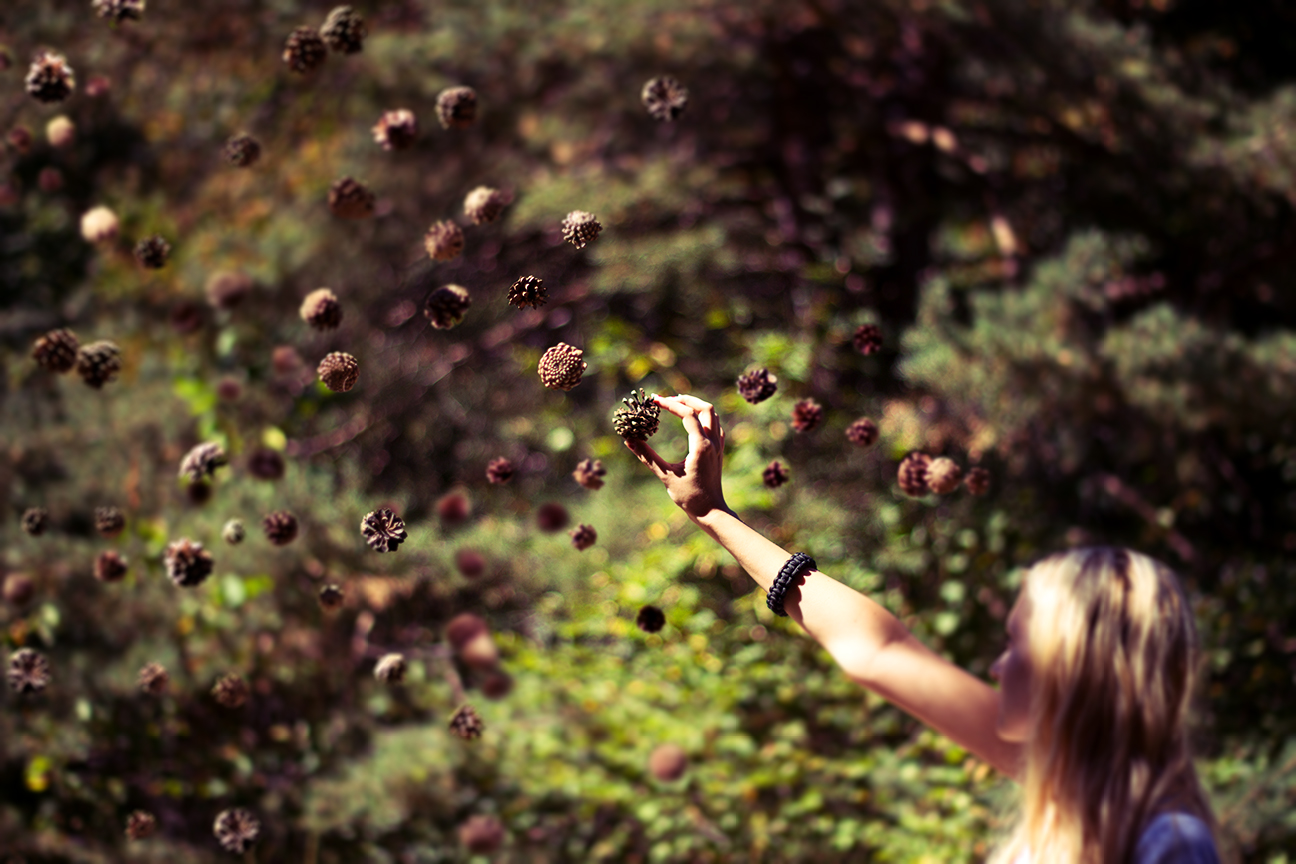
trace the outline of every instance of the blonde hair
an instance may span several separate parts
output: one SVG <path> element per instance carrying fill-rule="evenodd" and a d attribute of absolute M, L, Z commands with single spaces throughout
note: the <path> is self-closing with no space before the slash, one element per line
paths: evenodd
<path fill-rule="evenodd" d="M 1173 572 L 1149 557 L 1122 549 L 1097 547 L 1056 554 L 1037 563 L 1026 576 L 1022 597 L 1028 605 L 1027 642 L 1032 670 L 1031 731 L 1026 741 L 1021 812 L 1016 829 L 995 860 L 1014 863 L 1026 852 L 1032 861 L 1074 864 L 1123 864 L 1132 860 L 1142 830 L 1156 814 L 1169 810 L 1193 814 L 1215 830 L 1214 819 L 1190 757 L 1188 717 L 1198 656 L 1193 616 Z"/>

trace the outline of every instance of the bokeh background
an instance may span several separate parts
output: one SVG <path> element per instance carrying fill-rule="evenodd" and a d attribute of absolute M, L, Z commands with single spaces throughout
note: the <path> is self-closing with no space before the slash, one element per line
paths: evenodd
<path fill-rule="evenodd" d="M 997 653 L 1022 568 L 1049 551 L 1095 542 L 1127 544 L 1172 564 L 1190 589 L 1205 646 L 1197 741 L 1229 861 L 1289 862 L 1296 847 L 1296 410 L 1296 135 L 1296 20 L 1279 0 L 444 0 L 360 0 L 365 49 L 298 76 L 279 57 L 293 27 L 321 24 L 332 4 L 299 0 L 150 0 L 142 20 L 109 24 L 84 0 L 10 0 L 0 7 L 0 469 L 0 578 L 30 581 L 0 605 L 5 654 L 30 646 L 48 656 L 54 680 L 42 694 L 4 693 L 0 719 L 0 848 L 11 862 L 230 861 L 211 834 L 218 811 L 246 806 L 263 824 L 249 861 L 365 862 L 983 861 L 1012 806 L 1011 785 L 971 756 L 849 683 L 672 504 L 611 430 L 611 412 L 632 389 L 693 393 L 717 404 L 728 431 L 729 504 L 780 544 L 812 552 L 823 570 L 885 603 L 937 649 L 983 676 Z M 29 356 L 34 339 L 55 326 L 122 346 L 123 373 L 100 391 L 41 369 Z M 895 485 L 898 460 L 914 449 L 990 470 L 990 493 L 906 498 Z M 501 657 L 494 685 L 446 644 L 446 622 L 465 611 L 486 619 Z M 42 47 L 65 54 L 79 84 L 66 103 L 42 106 L 23 92 L 27 64 Z M 201 588 L 179 590 L 164 577 L 163 548 L 181 536 L 204 543 L 216 572 Z M 220 442 L 232 459 L 201 502 L 175 477 L 181 456 L 202 441 Z M 583 349 L 590 371 L 570 393 L 543 389 L 535 371 L 541 352 L 562 340 Z M 672 124 L 651 119 L 638 99 L 644 81 L 667 73 L 689 88 L 688 109 Z M 409 542 L 386 556 L 365 546 L 358 520 L 383 505 L 407 520 Z M 462 284 L 474 303 L 457 329 L 432 330 L 420 309 L 433 288 Z M 328 211 L 328 186 L 346 175 L 376 192 L 374 218 L 345 222 Z M 412 150 L 385 152 L 369 132 L 384 110 L 415 112 L 421 132 Z M 458 84 L 477 89 L 478 122 L 448 131 L 435 122 L 436 94 Z M 354 353 L 362 369 L 354 391 L 334 395 L 315 379 L 315 363 L 333 349 Z M 464 194 L 483 183 L 514 195 L 498 223 L 473 227 L 461 213 Z M 326 285 L 343 303 L 342 327 L 321 335 L 297 315 L 303 296 Z M 599 532 L 586 552 L 536 523 L 546 501 Z M 466 226 L 462 257 L 429 261 L 422 233 L 441 218 Z M 562 242 L 559 221 L 574 208 L 596 213 L 605 231 L 582 251 Z M 735 377 L 763 365 L 778 376 L 778 394 L 755 407 L 738 397 Z M 204 289 L 218 273 L 243 274 L 253 287 L 236 309 L 215 308 Z M 116 240 L 92 245 L 80 236 L 80 215 L 102 204 L 121 219 Z M 261 516 L 282 508 L 302 522 L 297 541 L 275 548 L 260 533 Z M 245 708 L 223 709 L 209 691 L 226 672 L 243 674 L 253 691 Z M 544 278 L 550 303 L 519 312 L 504 297 L 522 275 Z M 462 742 L 445 728 L 462 695 L 481 713 L 485 736 Z M 666 742 L 684 748 L 688 770 L 672 782 L 649 771 L 649 753 Z M 474 854 L 459 831 L 472 816 L 498 820 L 499 848 Z M 241 131 L 259 139 L 264 155 L 251 169 L 230 167 L 221 147 Z M 142 270 L 130 250 L 153 233 L 174 247 L 166 268 Z M 395 689 L 373 679 L 376 657 L 405 651 L 410 673 Z M 113 541 L 94 534 L 92 510 L 108 504 L 126 512 L 127 530 Z M 107 547 L 130 559 L 124 582 L 97 583 L 92 562 Z M 150 660 L 172 673 L 166 696 L 140 694 L 135 675 Z M 791 405 L 809 396 L 827 409 L 811 433 L 791 430 Z M 570 476 L 582 458 L 603 460 L 608 483 L 591 492 Z M 125 817 L 139 808 L 157 815 L 157 836 L 128 842 Z M 843 434 L 859 416 L 877 421 L 882 440 L 863 450 Z M 850 337 L 865 322 L 882 327 L 882 351 L 861 356 Z M 509 485 L 488 484 L 484 466 L 504 455 L 520 468 Z M 52 513 L 45 536 L 23 534 L 19 516 L 35 505 Z M 634 615 L 647 602 L 667 613 L 661 633 L 641 633 Z M 685 438 L 672 420 L 652 442 L 677 459 Z M 75 124 L 74 141 L 52 146 L 46 124 L 60 114 Z M 789 483 L 770 491 L 760 477 L 771 458 L 789 466 Z M 315 595 L 326 582 L 344 587 L 343 608 L 323 611 Z M 281 454 L 283 477 L 258 480 L 249 462 Z M 249 527 L 241 546 L 220 539 L 229 518 Z M 438 502 L 451 493 L 470 504 L 462 522 Z"/>

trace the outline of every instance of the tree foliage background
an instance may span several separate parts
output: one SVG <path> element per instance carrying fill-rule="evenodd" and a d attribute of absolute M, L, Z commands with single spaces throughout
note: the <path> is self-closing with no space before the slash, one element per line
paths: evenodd
<path fill-rule="evenodd" d="M 728 428 L 727 488 L 731 506 L 782 544 L 812 552 L 824 571 L 882 600 L 936 648 L 982 675 L 997 654 L 1022 567 L 1055 548 L 1097 542 L 1128 544 L 1174 565 L 1191 590 L 1206 653 L 1198 723 L 1201 761 L 1231 861 L 1288 861 L 1296 848 L 1295 418 L 1296 28 L 1279 0 L 634 0 L 376 0 L 355 4 L 370 26 L 364 51 L 298 77 L 278 57 L 292 28 L 322 22 L 330 4 L 297 0 L 152 1 L 140 21 L 109 25 L 83 0 L 17 0 L 0 7 L 0 109 L 7 139 L 0 163 L 0 494 L 5 499 L 0 575 L 32 578 L 36 596 L 0 606 L 6 652 L 32 645 L 50 657 L 54 682 L 38 697 L 5 693 L 0 721 L 0 846 L 14 862 L 220 861 L 211 819 L 229 805 L 251 808 L 264 826 L 250 861 L 469 861 L 455 831 L 470 815 L 495 814 L 506 830 L 499 861 L 982 861 L 1011 808 L 1012 789 L 984 765 L 843 679 L 824 652 L 768 612 L 749 579 L 675 509 L 611 431 L 610 412 L 632 388 L 694 393 L 718 404 Z M 33 340 L 57 325 L 123 347 L 124 373 L 100 392 L 41 370 L 29 357 Z M 990 469 L 990 494 L 908 499 L 895 486 L 896 463 L 915 448 Z M 445 645 L 444 623 L 465 610 L 487 618 L 514 688 L 494 701 Z M 463 256 L 432 263 L 421 240 L 433 220 L 462 217 L 462 196 L 483 183 L 515 195 L 498 224 L 469 227 Z M 66 104 L 44 107 L 24 94 L 25 65 L 41 47 L 65 53 L 80 83 Z M 219 441 L 232 456 L 205 503 L 192 502 L 175 475 L 180 456 L 199 441 Z M 162 549 L 184 535 L 213 550 L 216 572 L 200 589 L 178 590 L 163 575 Z M 571 393 L 543 390 L 534 371 L 541 352 L 561 340 L 583 348 L 591 369 Z M 356 525 L 382 504 L 404 515 L 411 539 L 395 555 L 370 552 Z M 691 93 L 680 120 L 657 124 L 638 103 L 644 80 L 674 75 Z M 327 188 L 346 174 L 376 191 L 376 218 L 348 223 L 329 215 Z M 461 283 L 474 301 L 459 328 L 433 331 L 419 311 L 431 289 Z M 535 526 L 538 503 L 556 500 L 600 536 L 587 552 Z M 412 151 L 383 152 L 369 133 L 381 112 L 409 107 L 422 127 Z M 481 109 L 472 129 L 440 129 L 436 93 L 459 83 L 477 89 Z M 342 328 L 321 336 L 296 315 L 304 294 L 323 285 L 342 298 Z M 311 370 L 332 349 L 357 355 L 362 376 L 350 394 L 330 394 Z M 252 277 L 253 294 L 234 311 L 209 307 L 203 285 L 220 270 Z M 445 731 L 460 679 L 487 725 L 483 739 L 464 743 Z M 558 222 L 573 208 L 597 213 L 605 233 L 581 252 L 562 242 Z M 80 214 L 99 204 L 121 217 L 118 241 L 91 247 L 78 233 Z M 778 395 L 754 407 L 737 397 L 735 376 L 758 365 L 779 376 Z M 546 280 L 550 304 L 520 313 L 504 302 L 510 283 L 528 273 Z M 647 771 L 648 753 L 665 741 L 688 752 L 685 778 L 662 783 Z M 250 704 L 232 713 L 212 702 L 211 683 L 232 670 L 252 683 Z M 223 162 L 224 140 L 246 130 L 263 144 L 262 161 L 244 171 Z M 390 649 L 411 657 L 408 681 L 394 690 L 372 680 L 374 658 Z M 256 528 L 275 509 L 297 513 L 302 536 L 277 549 Z M 175 247 L 164 270 L 141 270 L 129 250 L 155 232 Z M 789 429 L 792 402 L 806 396 L 826 406 L 826 423 L 806 435 Z M 94 536 L 91 510 L 108 503 L 127 512 L 127 532 L 111 542 Z M 159 700 L 139 693 L 134 676 L 148 660 L 168 666 L 172 690 Z M 96 583 L 91 562 L 107 546 L 132 562 L 125 582 Z M 261 447 L 286 456 L 282 480 L 255 480 L 246 459 Z M 122 828 L 135 808 L 158 815 L 158 836 L 130 844 Z M 588 492 L 570 474 L 585 456 L 607 463 L 608 485 Z M 881 443 L 861 451 L 843 433 L 861 415 L 880 423 Z M 447 525 L 435 505 L 454 490 L 472 502 L 467 523 Z M 866 358 L 850 347 L 855 327 L 880 324 L 884 350 Z M 57 113 L 76 123 L 75 144 L 54 149 L 43 131 Z M 503 454 L 521 467 L 510 485 L 487 484 L 485 462 Z M 52 531 L 29 538 L 18 518 L 31 505 L 51 510 Z M 667 611 L 661 634 L 640 633 L 633 616 L 647 602 Z M 314 597 L 325 581 L 344 585 L 345 607 L 327 614 Z M 760 470 L 776 457 L 792 470 L 787 486 L 766 490 Z M 469 579 L 454 564 L 464 548 L 486 556 L 486 573 Z M 682 453 L 683 433 L 665 422 L 657 449 Z M 228 518 L 250 526 L 242 546 L 220 540 Z"/>

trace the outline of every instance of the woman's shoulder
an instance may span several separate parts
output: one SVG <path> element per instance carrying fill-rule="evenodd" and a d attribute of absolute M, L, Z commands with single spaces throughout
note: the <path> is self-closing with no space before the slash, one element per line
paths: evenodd
<path fill-rule="evenodd" d="M 1135 859 L 1136 864 L 1219 864 L 1219 859 L 1213 835 L 1208 825 L 1200 818 L 1184 812 L 1167 812 L 1156 816 L 1143 831 L 1136 850 Z"/>

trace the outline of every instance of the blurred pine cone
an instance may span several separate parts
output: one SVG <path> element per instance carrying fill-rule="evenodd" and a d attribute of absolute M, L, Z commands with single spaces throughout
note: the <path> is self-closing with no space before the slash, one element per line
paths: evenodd
<path fill-rule="evenodd" d="M 624 408 L 615 410 L 613 423 L 614 431 L 624 439 L 644 441 L 658 431 L 660 410 L 660 406 L 652 400 L 645 400 L 644 391 L 641 387 L 637 394 L 633 390 L 629 397 L 623 398 Z"/>
<path fill-rule="evenodd" d="M 569 524 L 570 518 L 567 509 L 561 504 L 557 502 L 545 502 L 538 507 L 536 513 L 537 525 L 542 532 L 549 533 L 555 533 L 563 529 Z"/>
<path fill-rule="evenodd" d="M 648 633 L 656 633 L 661 631 L 665 625 L 666 619 L 663 611 L 658 607 L 651 605 L 642 606 L 636 616 L 636 624 L 639 629 Z"/>
<path fill-rule="evenodd" d="M 584 211 L 577 210 L 569 212 L 561 224 L 563 238 L 578 249 L 584 248 L 587 244 L 597 239 L 602 227 L 594 214 Z"/>
<path fill-rule="evenodd" d="M 93 0 L 92 6 L 97 15 L 114 23 L 119 24 L 127 20 L 141 20 L 145 7 L 145 0 Z"/>
<path fill-rule="evenodd" d="M 900 463 L 897 477 L 899 486 L 904 493 L 912 497 L 921 497 L 928 494 L 927 470 L 931 462 L 931 457 L 924 453 L 916 451 L 907 455 Z"/>
<path fill-rule="evenodd" d="M 678 80 L 668 76 L 654 77 L 645 83 L 641 92 L 641 100 L 651 116 L 660 121 L 672 122 L 681 115 L 688 103 L 688 91 Z"/>
<path fill-rule="evenodd" d="M 499 457 L 489 462 L 486 469 L 486 477 L 491 484 L 504 484 L 510 481 L 516 472 L 516 467 L 512 461 L 505 457 Z"/>
<path fill-rule="evenodd" d="M 328 584 L 320 588 L 318 594 L 318 600 L 321 606 L 327 610 L 334 610 L 340 608 L 345 600 L 345 595 L 343 590 L 340 586 L 333 584 Z"/>
<path fill-rule="evenodd" d="M 213 442 L 205 442 L 194 447 L 184 456 L 179 465 L 178 476 L 182 479 L 187 478 L 194 482 L 200 482 L 213 477 L 216 469 L 228 464 L 228 457 L 220 444 Z"/>
<path fill-rule="evenodd" d="M 327 56 L 327 48 L 324 40 L 316 29 L 308 26 L 302 26 L 293 30 L 286 42 L 281 58 L 291 71 L 300 74 L 311 72 L 323 64 Z"/>
<path fill-rule="evenodd" d="M 150 662 L 140 669 L 138 676 L 138 685 L 141 691 L 147 694 L 155 696 L 160 695 L 165 692 L 169 683 L 169 675 L 167 671 L 160 663 Z"/>
<path fill-rule="evenodd" d="M 119 582 L 128 572 L 128 561 L 115 550 L 104 550 L 96 557 L 93 570 L 93 574 L 96 580 L 107 583 Z"/>
<path fill-rule="evenodd" d="M 336 296 L 330 289 L 325 287 L 316 289 L 308 294 L 302 302 L 299 312 L 301 318 L 313 328 L 321 331 L 334 329 L 338 327 L 342 319 L 342 308 Z"/>
<path fill-rule="evenodd" d="M 578 463 L 573 473 L 574 479 L 585 488 L 592 490 L 602 489 L 607 471 L 602 462 L 591 458 L 587 458 Z"/>
<path fill-rule="evenodd" d="M 769 463 L 762 473 L 763 482 L 765 486 L 772 489 L 777 488 L 786 483 L 789 478 L 789 472 L 783 464 L 777 460 L 774 460 Z"/>
<path fill-rule="evenodd" d="M 684 750 L 678 745 L 671 743 L 666 743 L 655 748 L 649 756 L 649 772 L 661 782 L 673 782 L 681 778 L 687 769 L 687 756 Z"/>
<path fill-rule="evenodd" d="M 424 314 L 435 329 L 449 329 L 460 323 L 471 304 L 471 299 L 467 290 L 460 285 L 450 284 L 437 289 L 429 296 L 425 304 Z"/>
<path fill-rule="evenodd" d="M 777 390 L 777 378 L 764 367 L 747 372 L 737 379 L 737 389 L 741 396 L 751 404 L 757 404 L 773 396 Z"/>
<path fill-rule="evenodd" d="M 361 532 L 369 546 L 379 553 L 397 550 L 400 544 L 407 539 L 404 521 L 390 509 L 381 508 L 364 515 L 361 524 Z"/>
<path fill-rule="evenodd" d="M 491 223 L 497 219 L 508 202 L 507 196 L 499 190 L 485 186 L 479 186 L 470 191 L 464 200 L 464 213 L 474 225 L 479 225 Z"/>
<path fill-rule="evenodd" d="M 42 51 L 37 54 L 30 67 L 25 80 L 26 92 L 38 101 L 47 104 L 61 102 L 71 95 L 75 88 L 75 75 L 64 56 L 51 51 Z"/>
<path fill-rule="evenodd" d="M 135 841 L 149 838 L 156 832 L 157 820 L 151 813 L 141 810 L 137 810 L 130 813 L 127 820 L 126 833 L 128 839 Z"/>
<path fill-rule="evenodd" d="M 204 291 L 209 304 L 215 309 L 229 310 L 238 306 L 253 289 L 253 280 L 242 272 L 216 271 L 210 275 L 205 284 Z"/>
<path fill-rule="evenodd" d="M 864 355 L 870 355 L 879 351 L 882 346 L 882 330 L 875 324 L 864 324 L 857 328 L 852 339 L 853 345 L 858 352 Z"/>
<path fill-rule="evenodd" d="M 402 682 L 407 670 L 407 664 L 405 658 L 402 654 L 394 652 L 384 655 L 377 663 L 374 670 L 374 676 L 377 680 L 386 684 L 397 684 Z"/>
<path fill-rule="evenodd" d="M 793 407 L 791 425 L 798 432 L 807 433 L 815 429 L 822 421 L 824 417 L 824 409 L 818 402 L 811 398 L 806 398 L 797 402 Z"/>
<path fill-rule="evenodd" d="M 520 309 L 527 307 L 537 308 L 544 305 L 548 298 L 547 290 L 543 287 L 543 280 L 538 277 L 528 275 L 519 279 L 513 284 L 508 293 L 508 304 Z"/>
<path fill-rule="evenodd" d="M 180 587 L 194 587 L 200 584 L 210 576 L 213 568 L 213 560 L 211 554 L 203 549 L 202 544 L 182 538 L 169 544 L 165 551 L 165 561 L 167 574 L 173 583 Z"/>
<path fill-rule="evenodd" d="M 435 223 L 429 228 L 424 238 L 425 248 L 429 256 L 434 260 L 452 260 L 463 252 L 464 244 L 464 236 L 461 228 L 454 221 L 444 220 Z"/>
<path fill-rule="evenodd" d="M 212 694 L 216 701 L 225 708 L 236 709 L 246 704 L 250 694 L 246 681 L 238 673 L 228 673 L 220 678 L 213 687 Z"/>
<path fill-rule="evenodd" d="M 565 343 L 561 343 L 548 349 L 538 363 L 538 374 L 545 388 L 569 391 L 579 384 L 588 365 L 583 359 L 583 351 Z"/>
<path fill-rule="evenodd" d="M 358 379 L 359 371 L 359 364 L 355 357 L 345 352 L 333 352 L 326 355 L 321 361 L 317 370 L 320 379 L 332 392 L 346 392 L 352 389 Z"/>
<path fill-rule="evenodd" d="M 69 371 L 75 366 L 79 344 L 77 337 L 70 329 L 61 328 L 50 331 L 37 339 L 33 347 L 31 355 L 40 366 L 52 372 L 63 373 Z"/>
<path fill-rule="evenodd" d="M 5 602 L 15 607 L 25 606 L 31 600 L 35 593 L 35 584 L 29 576 L 21 573 L 13 573 L 5 578 L 3 584 L 3 597 Z"/>
<path fill-rule="evenodd" d="M 485 572 L 486 560 L 480 553 L 470 549 L 461 549 L 456 552 L 455 559 L 455 566 L 459 573 L 466 578 L 475 578 L 481 576 Z"/>
<path fill-rule="evenodd" d="M 249 168 L 258 161 L 261 155 L 261 147 L 258 141 L 250 135 L 244 133 L 233 136 L 226 141 L 223 150 L 224 158 L 232 165 L 239 168 Z"/>
<path fill-rule="evenodd" d="M 438 516 L 446 525 L 451 526 L 464 522 L 470 516 L 471 506 L 469 500 L 463 494 L 456 492 L 450 492 L 438 499 L 435 506 Z"/>
<path fill-rule="evenodd" d="M 573 546 L 579 551 L 583 551 L 593 546 L 597 540 L 597 532 L 592 526 L 585 524 L 578 524 L 576 528 L 569 532 Z"/>
<path fill-rule="evenodd" d="M 373 139 L 387 151 L 408 149 L 415 143 L 418 133 L 417 119 L 413 113 L 406 109 L 395 109 L 384 113 L 372 129 Z"/>
<path fill-rule="evenodd" d="M 964 479 L 965 486 L 970 494 L 977 496 L 985 495 L 989 490 L 991 477 L 989 471 L 980 467 L 973 467 L 967 473 Z"/>
<path fill-rule="evenodd" d="M 443 128 L 463 128 L 471 126 L 475 120 L 477 111 L 477 94 L 473 88 L 464 86 L 445 89 L 438 95 L 436 106 L 438 118 Z"/>
<path fill-rule="evenodd" d="M 217 815 L 213 828 L 214 835 L 224 849 L 237 854 L 243 854 L 255 843 L 260 831 L 260 824 L 250 811 L 242 808 L 226 809 Z"/>
<path fill-rule="evenodd" d="M 275 511 L 265 516 L 262 521 L 263 530 L 267 538 L 273 545 L 280 546 L 289 544 L 296 538 L 298 531 L 298 521 L 292 513 L 287 511 Z"/>
<path fill-rule="evenodd" d="M 101 340 L 82 347 L 78 350 L 76 368 L 78 374 L 87 385 L 95 389 L 100 389 L 104 384 L 113 381 L 121 369 L 120 350 L 116 344 L 110 341 Z"/>
<path fill-rule="evenodd" d="M 337 217 L 350 220 L 360 220 L 369 218 L 373 215 L 375 204 L 375 194 L 362 184 L 350 177 L 341 177 L 330 186 L 328 197 L 328 205 L 332 213 Z"/>
<path fill-rule="evenodd" d="M 24 511 L 21 518 L 22 529 L 30 536 L 40 536 L 47 530 L 49 523 L 49 514 L 46 509 L 39 507 L 32 507 Z"/>
<path fill-rule="evenodd" d="M 115 538 L 125 529 L 125 517 L 121 510 L 114 506 L 103 506 L 95 508 L 94 515 L 94 523 L 96 531 L 103 537 L 108 539 Z"/>
<path fill-rule="evenodd" d="M 452 734 L 464 740 L 471 740 L 480 738 L 485 728 L 482 719 L 471 705 L 465 704 L 458 709 L 452 717 L 449 723 L 449 728 Z"/>
<path fill-rule="evenodd" d="M 927 468 L 927 484 L 931 491 L 940 495 L 950 494 L 957 489 L 962 478 L 962 472 L 958 465 L 951 459 L 947 457 L 940 457 L 933 460 Z"/>
<path fill-rule="evenodd" d="M 225 542 L 230 545 L 237 545 L 243 542 L 246 536 L 246 531 L 242 522 L 236 519 L 232 519 L 227 521 L 222 530 L 222 536 Z"/>
<path fill-rule="evenodd" d="M 846 431 L 846 436 L 851 443 L 857 446 L 866 448 L 872 446 L 879 439 L 880 431 L 876 424 L 868 418 L 859 418 L 850 424 Z"/>
<path fill-rule="evenodd" d="M 50 667 L 46 658 L 34 649 L 23 648 L 14 652 L 10 657 L 7 677 L 10 687 L 20 694 L 41 692 L 47 687 L 51 679 Z"/>
<path fill-rule="evenodd" d="M 363 49 L 363 43 L 367 33 L 365 22 L 350 6 L 342 5 L 331 10 L 320 30 L 320 35 L 333 51 L 345 54 L 360 53 Z"/>
<path fill-rule="evenodd" d="M 120 221 L 115 213 L 109 207 L 98 205 L 85 212 L 82 216 L 80 222 L 80 229 L 83 239 L 92 244 L 110 243 L 116 239 L 120 230 Z"/>
<path fill-rule="evenodd" d="M 254 450 L 249 454 L 246 463 L 248 471 L 254 478 L 266 481 L 274 481 L 282 478 L 285 472 L 285 462 L 283 456 L 277 451 L 270 448 L 262 447 Z"/>
<path fill-rule="evenodd" d="M 139 264 L 148 269 L 159 269 L 165 266 L 169 258 L 171 246 L 161 235 L 154 235 L 142 239 L 138 242 L 134 250 L 134 256 Z"/>
<path fill-rule="evenodd" d="M 471 855 L 490 855 L 499 849 L 505 838 L 505 828 L 496 816 L 479 814 L 468 818 L 457 830 L 459 841 Z"/>

